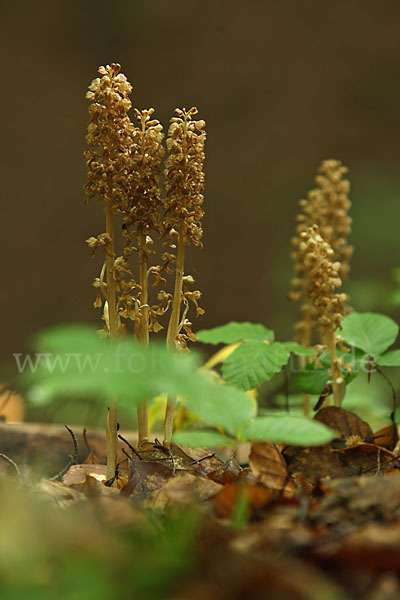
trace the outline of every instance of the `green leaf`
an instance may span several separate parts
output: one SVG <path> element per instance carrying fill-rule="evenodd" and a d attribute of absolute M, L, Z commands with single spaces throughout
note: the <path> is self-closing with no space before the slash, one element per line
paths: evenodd
<path fill-rule="evenodd" d="M 315 368 L 313 363 L 307 366 L 295 376 L 293 383 L 295 389 L 304 393 L 319 396 L 325 387 L 330 377 L 329 372 L 329 368 Z"/>
<path fill-rule="evenodd" d="M 230 344 L 242 341 L 258 340 L 259 341 L 274 341 L 274 332 L 260 324 L 255 324 L 248 322 L 230 322 L 230 323 L 211 329 L 197 331 L 196 335 L 201 342 L 212 344 L 218 344 L 222 343 L 226 344 Z"/>
<path fill-rule="evenodd" d="M 199 447 L 213 447 L 222 446 L 226 447 L 234 444 L 233 440 L 213 430 L 207 430 L 194 429 L 190 430 L 179 431 L 173 435 L 173 442 L 180 445 L 194 448 Z"/>
<path fill-rule="evenodd" d="M 342 329 L 340 334 L 346 341 L 350 345 L 361 349 L 365 352 L 371 354 L 378 355 L 385 351 L 395 340 L 397 337 L 399 329 L 398 325 L 391 319 L 384 315 L 372 313 L 351 313 L 344 318 L 342 324 Z"/>
<path fill-rule="evenodd" d="M 328 352 L 324 352 L 319 358 L 320 368 L 314 361 L 306 365 L 301 371 L 297 373 L 293 381 L 294 388 L 301 392 L 319 396 L 324 389 L 329 379 L 331 379 L 330 372 L 330 360 Z M 347 352 L 337 351 L 337 356 L 341 358 L 346 364 L 351 364 L 352 368 L 351 372 L 343 368 L 342 373 L 345 380 L 346 384 L 350 383 L 358 374 L 361 368 L 360 363 L 364 356 L 363 352 L 357 349 L 352 352 Z"/>
<path fill-rule="evenodd" d="M 290 352 L 300 356 L 314 356 L 318 353 L 317 352 L 311 348 L 306 347 L 299 344 L 296 342 L 291 341 L 287 342 L 281 342 L 280 344 L 283 346 Z"/>
<path fill-rule="evenodd" d="M 394 350 L 388 352 L 383 355 L 379 356 L 376 357 L 376 361 L 378 365 L 383 366 L 400 366 L 400 350 Z"/>
<path fill-rule="evenodd" d="M 257 418 L 244 429 L 242 433 L 243 437 L 250 441 L 264 441 L 283 442 L 288 444 L 301 446 L 318 445 L 324 444 L 329 442 L 337 436 L 336 432 L 321 423 L 301 417 L 289 416 L 273 416 Z"/>
<path fill-rule="evenodd" d="M 222 384 L 213 384 L 211 388 L 206 389 L 200 386 L 197 394 L 191 394 L 187 400 L 187 407 L 192 411 L 206 423 L 216 427 L 221 427 L 230 434 L 235 435 L 240 431 L 245 423 L 250 419 L 255 416 L 256 410 L 256 404 L 249 396 L 237 389 L 228 385 Z"/>
<path fill-rule="evenodd" d="M 273 375 L 281 370 L 288 360 L 291 352 L 282 344 L 278 343 L 268 344 L 258 341 L 249 341 L 242 344 L 224 361 L 222 369 L 223 376 L 226 381 L 232 385 L 244 390 L 249 390 L 254 388 L 271 379 Z"/>
<path fill-rule="evenodd" d="M 164 344 L 152 343 L 148 349 L 143 345 L 130 340 L 118 344 L 106 339 L 99 339 L 89 326 L 67 326 L 49 331 L 37 337 L 37 347 L 42 353 L 37 370 L 24 375 L 29 382 L 34 385 L 33 396 L 39 402 L 48 402 L 56 396 L 91 394 L 108 403 L 111 397 L 130 408 L 141 402 L 146 398 L 158 396 L 163 393 L 181 396 L 189 396 L 194 402 L 201 403 L 205 397 L 217 405 L 220 398 L 224 401 L 227 393 L 202 373 L 197 371 L 200 361 L 196 353 L 182 354 L 168 352 Z"/>

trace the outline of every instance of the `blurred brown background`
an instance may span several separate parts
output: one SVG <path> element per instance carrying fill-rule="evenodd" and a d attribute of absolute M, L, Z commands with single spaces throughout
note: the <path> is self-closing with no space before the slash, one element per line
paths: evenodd
<path fill-rule="evenodd" d="M 87 117 L 86 89 L 101 64 L 118 61 L 134 87 L 133 104 L 139 108 L 156 107 L 156 115 L 166 126 L 175 106 L 199 106 L 200 116 L 207 121 L 207 180 L 204 249 L 191 251 L 186 270 L 195 274 L 207 314 L 195 324 L 195 329 L 237 320 L 259 321 L 275 329 L 279 339 L 290 337 L 297 308 L 286 300 L 291 274 L 290 243 L 298 201 L 312 186 L 316 170 L 322 158 L 339 158 L 350 168 L 354 224 L 352 242 L 356 248 L 352 266 L 353 305 L 359 309 L 382 310 L 393 268 L 400 265 L 398 238 L 400 181 L 400 3 L 396 1 L 250 0 L 191 1 L 135 0 L 37 1 L 18 0 L 1 5 L 1 101 L 2 105 L 1 184 L 2 210 L 1 363 L 7 372 L 16 372 L 11 353 L 26 351 L 32 333 L 55 323 L 75 321 L 99 323 L 100 313 L 92 308 L 94 293 L 91 283 L 100 265 L 90 259 L 85 239 L 104 230 L 101 206 L 84 207 L 82 187 L 85 181 L 84 152 Z"/>

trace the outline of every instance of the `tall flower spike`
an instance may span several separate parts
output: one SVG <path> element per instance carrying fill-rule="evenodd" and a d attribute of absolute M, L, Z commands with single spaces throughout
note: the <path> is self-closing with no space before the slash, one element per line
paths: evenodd
<path fill-rule="evenodd" d="M 121 207 L 129 186 L 129 174 L 131 170 L 131 148 L 133 127 L 127 113 L 131 107 L 129 93 L 133 90 L 126 78 L 120 71 L 120 65 L 114 64 L 99 68 L 100 78 L 93 80 L 86 95 L 90 102 L 87 141 L 89 147 L 85 153 L 88 181 L 85 188 L 88 199 L 94 197 L 97 201 L 104 200 L 106 219 L 106 232 L 95 238 L 89 238 L 88 244 L 95 251 L 97 247 L 102 247 L 106 254 L 105 266 L 106 282 L 103 281 L 104 268 L 98 281 L 98 290 L 102 290 L 105 297 L 104 312 L 110 337 L 114 339 L 118 337 L 119 319 L 116 302 L 117 278 L 120 269 L 115 259 L 114 240 L 114 213 L 117 207 Z M 110 479 L 115 473 L 117 454 L 117 411 L 116 402 L 112 401 L 108 410 L 107 425 L 107 472 Z M 99 295 L 94 303 L 97 307 L 100 303 Z"/>
<path fill-rule="evenodd" d="M 133 109 L 139 126 L 134 127 L 132 134 L 133 143 L 131 149 L 133 160 L 129 189 L 125 204 L 126 214 L 126 222 L 129 227 L 129 231 L 134 235 L 138 235 L 142 231 L 146 233 L 152 230 L 160 230 L 161 224 L 159 182 L 162 162 L 165 152 L 162 142 L 164 137 L 162 125 L 157 119 L 153 119 L 154 109 L 142 110 Z"/>
<path fill-rule="evenodd" d="M 309 301 L 315 310 L 316 320 L 320 328 L 322 340 L 330 353 L 332 384 L 335 405 L 340 406 L 343 399 L 345 390 L 344 381 L 340 368 L 340 363 L 336 354 L 336 330 L 341 327 L 341 322 L 345 313 L 346 294 L 335 293 L 335 289 L 341 286 L 342 282 L 340 276 L 340 263 L 334 260 L 334 252 L 328 243 L 324 241 L 319 232 L 318 226 L 314 225 L 301 234 L 302 241 L 299 248 L 306 271 L 307 279 L 306 295 Z"/>
<path fill-rule="evenodd" d="M 292 256 L 294 263 L 295 277 L 292 281 L 293 290 L 289 295 L 290 299 L 302 302 L 301 310 L 302 318 L 296 323 L 297 337 L 302 344 L 307 346 L 311 344 L 311 331 L 315 322 L 313 306 L 307 301 L 306 294 L 307 281 L 305 265 L 302 260 L 303 255 L 300 249 L 302 242 L 302 233 L 314 225 L 318 226 L 321 237 L 330 245 L 334 253 L 333 260 L 340 261 L 340 275 L 342 279 L 347 279 L 350 268 L 349 262 L 354 249 L 347 242 L 347 238 L 351 231 L 351 218 L 347 215 L 351 205 L 348 195 L 350 188 L 350 181 L 344 177 L 348 170 L 340 161 L 331 159 L 323 161 L 318 170 L 318 174 L 315 180 L 317 187 L 309 192 L 307 198 L 300 201 L 300 212 L 297 216 L 296 235 L 291 239 L 294 249 Z"/>
<path fill-rule="evenodd" d="M 353 252 L 353 247 L 348 245 L 347 239 L 351 231 L 352 220 L 348 213 L 351 207 L 351 202 L 348 196 L 350 189 L 350 182 L 345 177 L 348 170 L 339 160 L 324 160 L 319 168 L 319 173 L 316 178 L 317 188 L 310 192 L 309 198 L 312 212 L 310 225 L 317 224 L 320 230 L 320 235 L 333 249 L 335 261 L 341 261 L 340 272 L 342 279 L 346 279 L 350 269 L 349 262 Z"/>
<path fill-rule="evenodd" d="M 204 150 L 206 134 L 204 130 L 205 120 L 192 120 L 198 111 L 195 107 L 188 110 L 175 109 L 176 116 L 171 119 L 167 141 L 168 157 L 165 164 L 164 174 L 165 178 L 166 200 L 165 227 L 170 230 L 184 227 L 184 243 L 190 242 L 196 245 L 201 245 L 201 239 L 203 234 L 201 221 L 204 214 L 202 207 L 204 199 L 203 193 L 205 181 L 203 167 L 205 156 Z"/>
<path fill-rule="evenodd" d="M 152 109 L 140 111 L 135 108 L 135 115 L 139 126 L 134 128 L 132 135 L 133 143 L 131 148 L 132 158 L 132 169 L 130 175 L 128 192 L 122 209 L 125 241 L 124 253 L 126 258 L 136 250 L 139 256 L 140 274 L 139 286 L 133 279 L 125 286 L 125 292 L 122 296 L 122 300 L 125 304 L 124 315 L 133 318 L 135 322 L 135 337 L 147 346 L 149 342 L 149 330 L 161 329 L 155 314 L 158 307 L 149 307 L 149 288 L 148 283 L 149 273 L 153 273 L 162 280 L 160 273 L 161 267 L 155 266 L 149 267 L 149 257 L 153 252 L 151 248 L 153 241 L 149 234 L 153 231 L 162 232 L 162 221 L 159 184 L 161 165 L 165 151 L 162 145 L 163 136 L 162 127 L 158 120 L 151 118 L 155 111 Z M 148 438 L 148 428 L 147 401 L 138 406 L 138 422 L 139 444 L 146 442 Z"/>
<path fill-rule="evenodd" d="M 141 111 L 135 109 L 135 115 L 139 124 L 133 131 L 132 160 L 132 170 L 130 175 L 129 190 L 122 210 L 124 239 L 125 237 L 124 254 L 127 259 L 134 251 L 139 253 L 140 273 L 140 282 L 138 287 L 133 281 L 136 297 L 138 309 L 135 314 L 126 307 L 124 315 L 135 319 L 135 332 L 137 337 L 147 343 L 149 330 L 149 317 L 152 324 L 150 330 L 158 329 L 154 313 L 158 307 L 148 307 L 148 277 L 149 273 L 154 275 L 157 283 L 164 280 L 160 275 L 161 267 L 156 265 L 149 268 L 149 257 L 153 252 L 152 247 L 153 241 L 150 235 L 153 231 L 162 232 L 162 219 L 159 183 L 162 163 L 165 152 L 162 142 L 163 138 L 162 126 L 158 120 L 151 118 L 154 112 L 153 108 Z M 132 294 L 127 295 L 128 303 L 132 298 Z"/>
<path fill-rule="evenodd" d="M 343 279 L 347 279 L 350 268 L 349 262 L 353 252 L 353 247 L 348 245 L 347 238 L 351 232 L 351 217 L 347 214 L 352 206 L 348 196 L 350 189 L 350 181 L 344 177 L 349 170 L 340 161 L 331 159 L 323 161 L 318 170 L 318 174 L 315 179 L 317 187 L 309 192 L 307 198 L 300 201 L 300 212 L 296 218 L 297 222 L 296 234 L 292 241 L 295 248 L 292 256 L 295 264 L 296 277 L 292 283 L 294 289 L 292 295 L 293 299 L 297 299 L 302 292 L 304 268 L 299 259 L 298 247 L 301 242 L 301 235 L 309 226 L 318 225 L 322 238 L 330 245 L 334 252 L 334 260 L 341 261 L 340 275 Z"/>
<path fill-rule="evenodd" d="M 203 193 L 205 180 L 203 171 L 205 138 L 205 121 L 192 119 L 199 112 L 194 107 L 188 110 L 176 109 L 169 128 L 167 143 L 168 154 L 164 172 L 166 192 L 164 226 L 167 239 L 173 248 L 177 247 L 175 283 L 167 335 L 167 345 L 172 350 L 185 348 L 187 339 L 195 339 L 190 329 L 191 323 L 186 317 L 189 301 L 193 302 L 199 315 L 203 312 L 198 305 L 199 291 L 190 291 L 188 286 L 193 282 L 193 278 L 184 275 L 184 254 L 186 244 L 191 243 L 198 246 L 202 246 L 202 219 L 204 212 L 202 206 L 204 198 Z M 168 398 L 164 427 L 164 439 L 169 444 L 172 436 L 173 417 L 176 399 Z M 185 306 L 182 316 L 180 311 L 183 302 Z"/>
<path fill-rule="evenodd" d="M 131 151 L 133 126 L 127 113 L 131 107 L 130 95 L 132 87 L 120 70 L 120 64 L 113 64 L 98 68 L 101 78 L 94 79 L 89 87 L 86 97 L 91 103 L 89 107 L 89 114 L 90 118 L 86 140 L 89 147 L 85 153 L 88 181 L 85 188 L 88 199 L 93 197 L 98 201 L 103 199 L 111 203 L 112 208 L 123 203 L 129 184 L 129 174 L 131 170 Z"/>

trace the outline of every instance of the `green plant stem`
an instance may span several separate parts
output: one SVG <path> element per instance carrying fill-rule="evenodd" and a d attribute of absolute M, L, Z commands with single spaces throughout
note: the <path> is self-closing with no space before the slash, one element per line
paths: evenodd
<path fill-rule="evenodd" d="M 115 257 L 114 242 L 114 222 L 111 195 L 106 200 L 106 233 L 110 236 L 110 241 L 107 246 L 106 251 L 106 270 L 107 296 L 109 323 L 109 332 L 111 342 L 117 339 L 116 289 L 114 275 L 114 261 Z M 117 462 L 118 443 L 117 432 L 117 405 L 116 401 L 112 399 L 108 409 L 106 427 L 107 453 L 107 478 L 111 479 L 115 474 Z"/>
<path fill-rule="evenodd" d="M 310 307 L 307 303 L 303 311 L 302 319 L 304 323 L 301 334 L 300 338 L 300 342 L 304 347 L 309 347 L 311 343 L 311 323 Z M 303 401 L 302 405 L 303 409 L 303 413 L 306 418 L 310 417 L 311 405 L 311 395 L 303 393 Z M 304 369 L 308 361 L 308 358 L 304 356 L 299 356 L 301 369 Z"/>
<path fill-rule="evenodd" d="M 146 237 L 144 233 L 140 233 L 139 238 L 139 253 L 141 294 L 140 299 L 141 303 L 140 316 L 140 325 L 136 333 L 139 340 L 148 347 L 149 343 L 149 318 L 148 295 L 148 256 L 146 246 Z M 146 398 L 137 408 L 138 422 L 138 446 L 148 441 L 148 403 Z"/>
<path fill-rule="evenodd" d="M 340 407 L 344 398 L 345 392 L 345 385 L 344 381 L 338 382 L 338 378 L 343 380 L 343 376 L 338 365 L 336 350 L 336 332 L 329 328 L 324 330 L 323 337 L 324 344 L 327 346 L 329 353 L 331 365 L 332 389 L 333 390 L 334 406 Z"/>
<path fill-rule="evenodd" d="M 177 253 L 175 283 L 170 318 L 167 333 L 167 346 L 169 350 L 173 351 L 177 350 L 176 342 L 179 331 L 182 296 L 182 291 L 184 271 L 185 229 L 184 223 L 182 223 L 179 230 L 177 246 L 178 246 Z M 174 413 L 176 404 L 176 397 L 168 396 L 164 424 L 164 442 L 168 445 L 171 443 L 173 428 Z"/>

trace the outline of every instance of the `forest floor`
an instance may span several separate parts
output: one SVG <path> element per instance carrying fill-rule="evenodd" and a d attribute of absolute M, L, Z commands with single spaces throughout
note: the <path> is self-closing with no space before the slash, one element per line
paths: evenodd
<path fill-rule="evenodd" d="M 9 459 L 20 458 L 16 487 L 13 467 L 4 460 L 1 465 L 0 543 L 12 548 L 7 564 L 11 567 L 22 566 L 31 556 L 26 549 L 47 522 L 40 555 L 52 556 L 51 569 L 45 560 L 36 566 L 43 569 L 50 581 L 58 577 L 53 561 L 65 541 L 66 551 L 75 553 L 78 546 L 82 562 L 108 565 L 110 576 L 117 579 L 113 598 L 127 598 L 126 586 L 131 586 L 132 598 L 187 600 L 293 600 L 392 600 L 400 598 L 400 465 L 397 431 L 393 426 L 374 434 L 367 423 L 345 409 L 327 407 L 318 412 L 317 419 L 337 430 L 337 438 L 325 446 L 307 448 L 289 447 L 268 442 L 253 443 L 247 459 L 240 464 L 234 456 L 221 456 L 212 451 L 163 446 L 158 440 L 135 449 L 128 440 L 121 440 L 119 468 L 115 478 L 107 481 L 103 439 L 87 434 L 88 449 L 80 438 L 80 454 L 76 448 L 62 471 L 51 478 L 30 479 L 29 470 L 22 466 L 21 447 L 28 465 L 30 452 L 42 454 L 38 446 L 39 433 L 32 430 L 24 440 L 20 431 L 12 455 L 11 426 L 1 425 L 2 451 Z M 31 522 L 27 515 L 30 510 L 25 498 L 33 498 L 48 510 L 52 507 L 50 517 L 35 505 Z M 53 429 L 50 455 L 56 456 L 60 431 Z M 133 527 L 134 541 L 127 541 L 126 532 Z M 128 565 L 134 576 L 128 581 L 124 572 Z M 17 510 L 25 511 L 23 528 Z M 10 517 L 11 505 L 16 517 Z"/>

